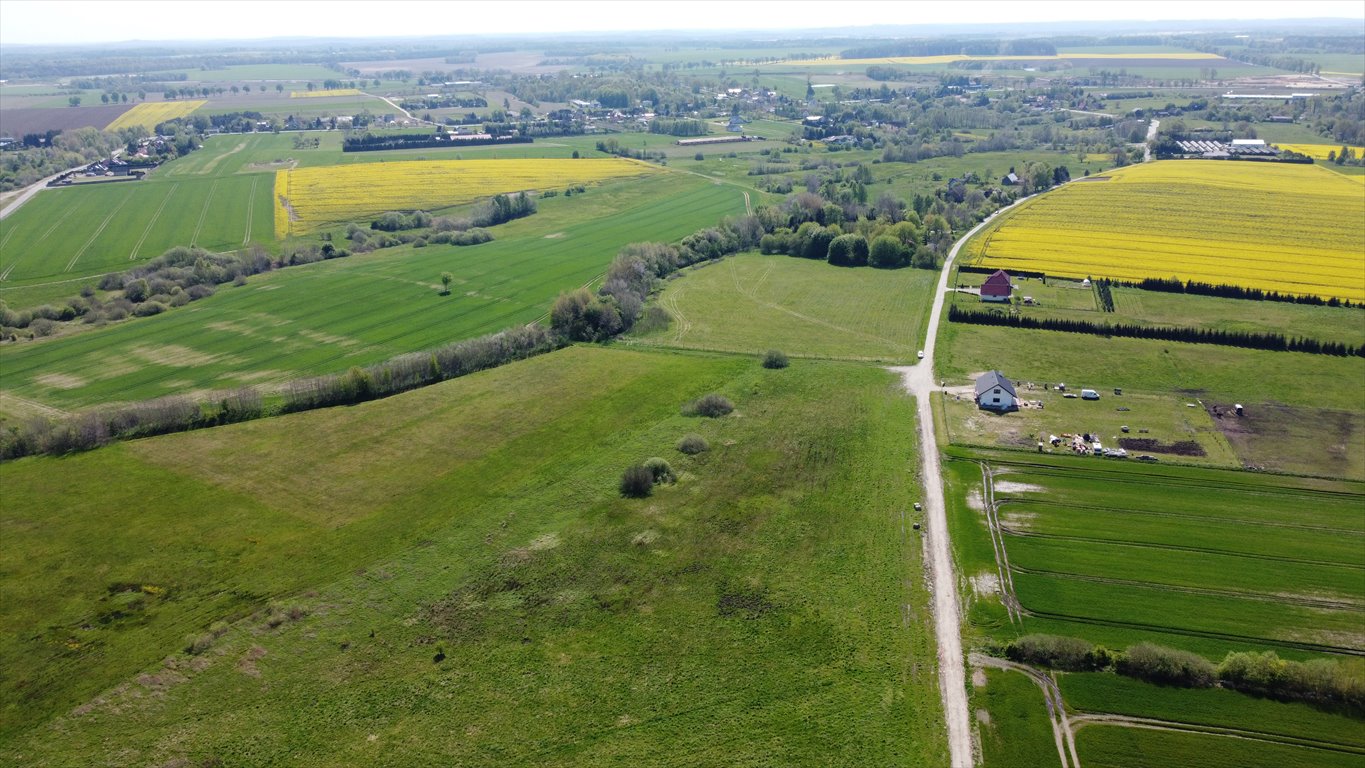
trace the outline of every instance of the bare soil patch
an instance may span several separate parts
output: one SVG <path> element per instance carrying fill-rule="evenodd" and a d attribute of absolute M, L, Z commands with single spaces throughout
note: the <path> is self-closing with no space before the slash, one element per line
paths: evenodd
<path fill-rule="evenodd" d="M 1191 440 L 1164 442 L 1151 438 L 1125 438 L 1119 438 L 1119 446 L 1131 452 L 1136 451 L 1146 453 L 1157 453 L 1184 456 L 1202 457 L 1206 455 L 1206 451 L 1198 442 Z"/>
<path fill-rule="evenodd" d="M 83 127 L 94 127 L 100 130 L 125 112 L 132 108 L 132 104 L 120 104 L 82 107 L 0 109 L 0 134 L 16 138 L 31 133 L 43 133 L 49 130 L 72 130 Z"/>
<path fill-rule="evenodd" d="M 75 389 L 86 385 L 87 381 L 80 377 L 68 374 L 52 373 L 48 373 L 35 377 L 35 383 L 45 386 L 63 390 Z"/>
<path fill-rule="evenodd" d="M 1295 407 L 1272 403 L 1245 403 L 1242 415 L 1237 415 L 1234 404 L 1205 401 L 1205 407 L 1215 425 L 1228 440 L 1245 468 L 1365 479 L 1365 415 L 1359 412 Z"/>

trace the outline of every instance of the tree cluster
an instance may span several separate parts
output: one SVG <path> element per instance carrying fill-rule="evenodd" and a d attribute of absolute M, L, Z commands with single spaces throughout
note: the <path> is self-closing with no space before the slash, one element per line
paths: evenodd
<path fill-rule="evenodd" d="M 1071 671 L 1114 671 L 1119 674 L 1157 684 L 1192 688 L 1223 687 L 1254 695 L 1285 701 L 1301 701 L 1325 709 L 1359 715 L 1365 708 L 1365 681 L 1345 663 L 1332 659 L 1315 659 L 1302 662 L 1282 659 L 1273 651 L 1229 651 L 1220 663 L 1215 664 L 1199 655 L 1146 642 L 1138 643 L 1120 652 L 1077 638 L 1035 634 L 1017 638 L 1005 647 L 1005 655 L 1013 661 Z"/>
<path fill-rule="evenodd" d="M 1290 294 L 1226 284 L 1213 284 L 1195 281 L 1181 281 L 1175 278 L 1148 278 L 1140 281 L 1132 282 L 1110 281 L 1115 284 L 1126 285 L 1152 291 L 1210 296 L 1225 298 L 1285 302 L 1318 306 L 1365 307 L 1365 306 L 1334 297 L 1325 299 L 1315 295 Z"/>

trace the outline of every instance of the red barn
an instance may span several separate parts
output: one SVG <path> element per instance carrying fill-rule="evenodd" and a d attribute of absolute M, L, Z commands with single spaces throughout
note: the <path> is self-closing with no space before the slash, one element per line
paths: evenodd
<path fill-rule="evenodd" d="M 990 275 L 982 285 L 980 291 L 980 297 L 983 302 L 1008 302 L 1011 298 L 1013 287 L 1009 275 L 1002 270 L 998 270 Z"/>

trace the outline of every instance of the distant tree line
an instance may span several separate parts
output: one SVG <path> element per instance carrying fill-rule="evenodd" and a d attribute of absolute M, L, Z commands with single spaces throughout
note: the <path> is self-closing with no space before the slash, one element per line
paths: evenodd
<path fill-rule="evenodd" d="M 1049 317 L 1037 318 L 995 311 L 963 309 L 954 304 L 949 309 L 949 321 L 960 323 L 1058 331 L 1096 335 L 1209 344 L 1265 350 L 1300 352 L 1338 356 L 1365 356 L 1365 346 L 1360 346 L 1308 338 L 1295 338 L 1276 333 L 1263 333 L 1167 326 L 1149 326 L 1130 324 L 1098 323 L 1082 320 Z"/>
<path fill-rule="evenodd" d="M 691 119 L 656 118 L 650 122 L 648 129 L 650 133 L 683 137 L 706 135 L 709 131 L 707 123 L 703 120 Z"/>
<path fill-rule="evenodd" d="M 844 50 L 839 54 L 842 59 L 957 55 L 988 56 L 1056 56 L 1056 48 L 1052 42 L 1038 39 L 998 40 L 984 40 L 977 38 L 937 38 L 933 39 L 887 41 Z"/>
<path fill-rule="evenodd" d="M 513 144 L 532 143 L 533 138 L 521 136 L 509 136 L 484 139 L 458 139 L 454 140 L 440 139 L 429 133 L 415 134 L 386 134 L 378 135 L 367 133 L 361 136 L 349 136 L 343 139 L 342 148 L 343 152 L 355 152 L 442 147 L 478 146 L 496 144 Z"/>
<path fill-rule="evenodd" d="M 1020 637 L 1004 646 L 1005 656 L 1014 661 L 1068 671 L 1114 671 L 1119 674 L 1156 684 L 1190 688 L 1222 687 L 1253 695 L 1284 701 L 1301 701 L 1322 709 L 1341 712 L 1358 717 L 1365 712 L 1365 680 L 1352 672 L 1346 663 L 1333 659 L 1315 659 L 1301 662 L 1279 658 L 1275 652 L 1231 651 L 1216 665 L 1198 654 L 1144 642 L 1136 644 L 1123 651 L 1111 650 L 1079 638 L 1034 634 Z"/>
<path fill-rule="evenodd" d="M 623 146 L 616 138 L 612 138 L 596 142 L 596 150 L 616 156 L 640 160 L 666 162 L 667 156 L 664 152 L 649 150 L 636 150 Z"/>

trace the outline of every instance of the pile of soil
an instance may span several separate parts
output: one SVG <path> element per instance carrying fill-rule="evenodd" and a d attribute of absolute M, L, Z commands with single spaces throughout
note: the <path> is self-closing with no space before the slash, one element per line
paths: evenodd
<path fill-rule="evenodd" d="M 1131 438 L 1125 437 L 1119 439 L 1119 446 L 1129 451 L 1151 453 L 1158 453 L 1185 456 L 1201 457 L 1206 455 L 1206 451 L 1196 441 L 1190 440 L 1166 443 L 1150 438 Z"/>

